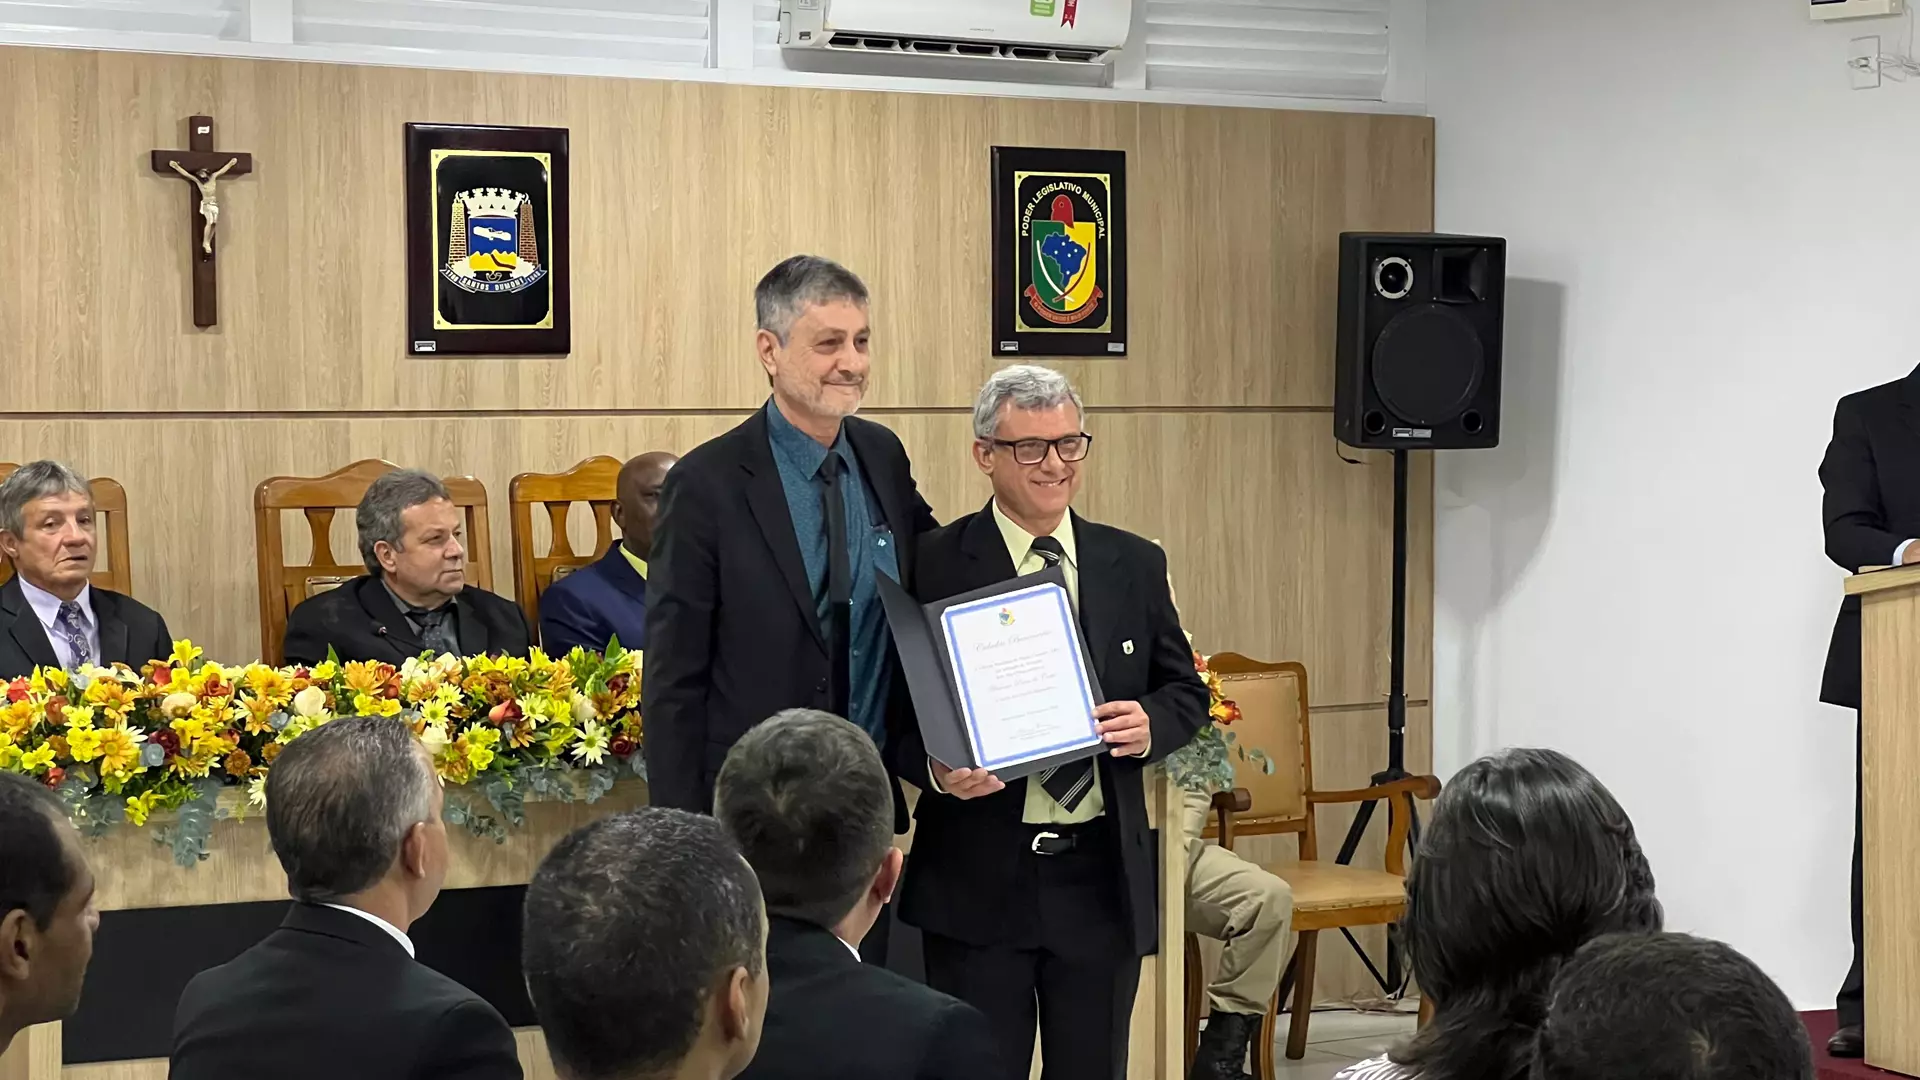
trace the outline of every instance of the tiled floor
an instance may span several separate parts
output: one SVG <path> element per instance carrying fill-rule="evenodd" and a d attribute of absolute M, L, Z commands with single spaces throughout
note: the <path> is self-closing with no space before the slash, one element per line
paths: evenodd
<path fill-rule="evenodd" d="M 1284 1056 L 1285 1016 L 1281 1017 L 1281 1048 L 1276 1053 L 1278 1080 L 1330 1080 L 1339 1071 L 1356 1062 L 1379 1055 L 1414 1032 L 1417 1020 L 1413 1013 L 1394 1014 L 1341 1012 L 1315 1012 L 1309 1026 L 1309 1044 L 1304 1059 L 1289 1062 Z"/>

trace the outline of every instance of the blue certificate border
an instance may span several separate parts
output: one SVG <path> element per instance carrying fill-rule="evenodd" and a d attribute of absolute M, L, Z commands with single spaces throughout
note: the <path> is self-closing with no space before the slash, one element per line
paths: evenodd
<path fill-rule="evenodd" d="M 1001 607 L 1044 590 L 1052 590 L 1062 623 L 1066 627 L 1075 664 L 1073 673 L 1086 710 L 1089 738 L 1072 740 L 1027 753 L 989 760 L 978 760 L 977 767 L 990 770 L 1002 765 L 1019 764 L 1061 752 L 1098 744 L 1100 739 L 1093 716 L 1094 703 L 1086 674 L 1086 664 L 1078 629 L 1069 606 L 1066 590 L 1058 584 L 1047 582 L 1027 589 L 945 609 L 941 616 L 943 635 L 953 669 L 971 744 L 978 759 L 982 743 L 966 678 L 965 665 L 960 662 L 954 643 L 953 621 L 956 617 L 989 608 Z"/>

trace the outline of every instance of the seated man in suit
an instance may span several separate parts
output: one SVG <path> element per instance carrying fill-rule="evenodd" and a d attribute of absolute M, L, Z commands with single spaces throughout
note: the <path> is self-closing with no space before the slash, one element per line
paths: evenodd
<path fill-rule="evenodd" d="M 1014 366 L 993 374 L 981 391 L 974 410 L 973 463 L 990 478 L 994 494 L 988 506 L 920 538 L 915 587 L 922 601 L 942 599 L 1056 565 L 1061 568 L 1085 638 L 1087 662 L 1109 700 L 1092 714 L 1110 751 L 1007 784 L 987 771 L 958 769 L 928 758 L 917 727 L 905 724 L 890 743 L 899 775 L 929 777 L 902 889 L 901 918 L 923 931 L 928 983 L 978 1007 L 995 1027 L 1008 1077 L 1025 1080 L 1037 1023 L 1047 1079 L 1111 1080 L 1125 1075 L 1130 1019 L 1142 958 L 1158 945 L 1158 909 L 1154 849 L 1142 774 L 1146 767 L 1185 745 L 1207 720 L 1208 692 L 1197 674 L 1168 589 L 1165 555 L 1147 538 L 1083 519 L 1069 510 L 1090 448 L 1079 397 L 1062 374 L 1036 366 Z"/>
<path fill-rule="evenodd" d="M 0 1055 L 5 1053 L 15 1034 L 29 1026 L 67 1018 L 78 1004 L 99 918 L 94 906 L 94 883 L 78 835 L 57 798 L 47 788 L 20 774 L 0 771 Z"/>
<path fill-rule="evenodd" d="M 89 483 L 70 467 L 46 459 L 23 465 L 0 483 L 0 552 L 13 566 L 15 575 L 0 587 L 0 661 L 0 680 L 27 674 L 36 666 L 76 669 L 85 664 L 108 665 L 119 662 L 138 671 L 146 662 L 171 656 L 173 642 L 162 617 L 128 596 L 91 586 L 96 552 L 95 513 Z"/>
<path fill-rule="evenodd" d="M 772 990 L 760 1053 L 744 1076 L 750 1080 L 974 1080 L 1001 1074 L 993 1031 L 977 1009 L 879 966 L 863 964 L 857 947 L 888 903 L 902 867 L 902 853 L 893 844 L 892 781 L 871 738 L 851 723 L 823 712 L 795 708 L 753 728 L 734 745 L 717 777 L 715 813 L 758 875 L 770 918 L 767 958 Z"/>
<path fill-rule="evenodd" d="M 427 754 L 404 723 L 378 716 L 333 720 L 288 743 L 267 777 L 268 833 L 295 900 L 279 929 L 229 963 L 201 972 L 188 984 L 177 1006 L 169 1080 L 430 1080 L 521 1080 L 513 1032 L 492 1006 L 456 982 L 416 961 L 407 929 L 433 905 L 449 864 L 442 789 Z"/>
<path fill-rule="evenodd" d="M 542 648 L 551 656 L 562 656 L 577 646 L 600 653 L 616 635 L 624 649 L 645 649 L 646 574 L 660 492 L 669 470 L 679 460 L 671 453 L 654 451 L 627 460 L 618 477 L 613 516 L 621 531 L 621 539 L 595 562 L 553 582 L 539 597 Z"/>
<path fill-rule="evenodd" d="M 667 808 L 646 807 L 594 821 L 563 838 L 544 859 L 526 890 L 522 967 L 552 1063 L 562 1080 L 732 1080 L 754 1059 L 769 997 L 765 956 L 766 916 L 752 870 L 713 819 Z"/>
<path fill-rule="evenodd" d="M 462 514 L 439 479 L 421 470 L 407 469 L 387 473 L 371 484 L 357 508 L 358 543 L 369 574 L 301 602 L 289 615 L 283 650 L 287 663 L 312 664 L 325 660 L 330 645 L 342 661 L 381 661 L 397 664 L 428 651 L 466 656 L 485 653 L 524 656 L 530 651 L 531 633 L 518 605 L 467 582 Z"/>

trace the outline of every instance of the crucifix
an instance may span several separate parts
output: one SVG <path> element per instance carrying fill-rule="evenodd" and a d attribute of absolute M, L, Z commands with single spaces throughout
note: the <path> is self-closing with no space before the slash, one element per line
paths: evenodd
<path fill-rule="evenodd" d="M 221 178 L 241 176 L 252 171 L 251 154 L 214 151 L 213 119 L 207 115 L 189 117 L 189 151 L 152 150 L 151 165 L 155 172 L 188 180 L 192 250 L 193 319 L 195 327 L 210 327 L 217 323 L 216 251 L 215 232 L 220 213 L 218 185 Z"/>

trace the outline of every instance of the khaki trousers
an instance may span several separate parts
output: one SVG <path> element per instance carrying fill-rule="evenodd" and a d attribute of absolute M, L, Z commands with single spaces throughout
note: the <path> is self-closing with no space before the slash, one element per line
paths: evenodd
<path fill-rule="evenodd" d="M 1183 822 L 1188 843 L 1188 890 L 1185 921 L 1190 932 L 1226 943 L 1219 970 L 1209 990 L 1210 1008 L 1217 1012 L 1263 1015 L 1278 987 L 1285 961 L 1293 907 L 1292 891 L 1286 882 L 1227 849 L 1201 839 L 1210 806 L 1209 796 L 1184 791 Z"/>

